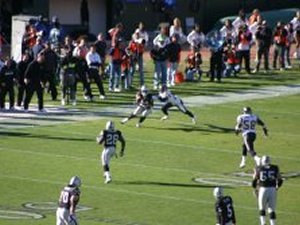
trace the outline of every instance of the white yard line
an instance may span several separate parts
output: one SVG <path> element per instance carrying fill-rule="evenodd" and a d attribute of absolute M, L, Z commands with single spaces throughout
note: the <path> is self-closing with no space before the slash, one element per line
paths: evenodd
<path fill-rule="evenodd" d="M 213 201 L 197 200 L 193 199 L 174 197 L 176 196 L 159 195 L 143 192 L 130 191 L 111 187 L 111 185 L 107 185 L 107 187 L 96 186 L 90 185 L 82 185 L 83 188 L 92 189 L 99 191 L 105 191 L 114 192 L 132 195 L 139 196 L 143 196 L 153 198 L 169 200 L 174 201 L 187 202 L 200 204 L 209 205 L 213 205 L 214 203 Z M 66 183 L 64 182 L 45 180 L 36 178 L 22 177 L 16 176 L 0 175 L 0 178 L 9 179 L 20 180 L 32 182 L 37 183 L 42 183 L 58 185 L 63 185 Z M 287 211 L 278 210 L 276 211 L 280 214 L 291 215 L 300 215 L 300 213 L 299 212 Z M 235 207 L 246 210 L 251 211 L 257 211 L 257 207 L 244 206 L 236 205 Z"/>

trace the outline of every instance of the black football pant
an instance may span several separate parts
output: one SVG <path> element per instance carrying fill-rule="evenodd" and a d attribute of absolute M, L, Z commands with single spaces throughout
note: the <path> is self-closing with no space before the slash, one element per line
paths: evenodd
<path fill-rule="evenodd" d="M 35 92 L 36 92 L 38 100 L 38 106 L 39 110 L 42 110 L 43 108 L 43 89 L 41 85 L 30 85 L 30 84 L 26 86 L 26 91 L 24 103 L 24 109 L 27 110 L 28 110 L 29 106 L 29 104 L 34 93 Z"/>
<path fill-rule="evenodd" d="M 254 142 L 256 138 L 256 134 L 252 132 L 250 132 L 245 136 L 243 136 L 244 141 L 242 147 L 242 155 L 244 156 L 248 155 L 247 154 L 248 151 L 253 158 L 256 154 L 256 153 L 254 149 Z"/>
<path fill-rule="evenodd" d="M 83 60 L 79 60 L 78 65 L 78 72 L 79 78 L 83 85 L 84 93 L 84 95 L 89 97 L 92 98 L 92 96 L 90 84 L 87 79 L 86 70 L 87 72 L 87 66 L 85 60 L 86 59 L 81 59 Z"/>
<path fill-rule="evenodd" d="M 186 108 L 183 104 L 182 100 L 180 105 L 176 105 L 177 108 L 183 113 L 187 115 L 192 118 L 194 118 L 194 115 L 188 110 Z M 173 104 L 169 102 L 170 103 L 166 103 L 162 108 L 163 109 L 161 109 L 164 114 L 168 116 L 169 115 L 168 111 L 171 107 L 175 106 Z"/>
<path fill-rule="evenodd" d="M 1 87 L 0 92 L 0 108 L 5 108 L 5 99 L 7 92 L 9 95 L 9 102 L 10 108 L 14 107 L 14 105 L 15 97 L 13 84 L 8 84 L 7 83 L 5 87 Z"/>
<path fill-rule="evenodd" d="M 90 82 L 93 80 L 94 80 L 98 88 L 100 95 L 101 95 L 105 96 L 105 92 L 103 86 L 102 80 L 99 74 L 99 71 L 97 69 L 91 68 L 88 71 L 89 78 Z"/>

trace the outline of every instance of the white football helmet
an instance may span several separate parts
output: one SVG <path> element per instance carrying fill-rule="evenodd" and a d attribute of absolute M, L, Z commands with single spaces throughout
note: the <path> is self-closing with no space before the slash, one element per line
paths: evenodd
<path fill-rule="evenodd" d="M 247 114 L 251 114 L 252 113 L 252 109 L 251 108 L 247 106 L 248 107 L 244 107 L 243 109 L 243 113 Z"/>
<path fill-rule="evenodd" d="M 224 192 L 222 187 L 216 187 L 215 189 L 214 187 L 213 194 L 216 199 L 217 199 L 223 196 Z"/>
<path fill-rule="evenodd" d="M 79 187 L 81 186 L 81 180 L 78 176 L 74 176 L 70 179 L 69 184 L 70 186 Z"/>
<path fill-rule="evenodd" d="M 262 166 L 266 166 L 270 165 L 271 161 L 270 157 L 266 155 L 262 156 L 261 160 L 261 164 Z"/>
<path fill-rule="evenodd" d="M 148 91 L 145 85 L 141 86 L 141 89 L 140 90 L 142 95 L 145 96 L 146 95 Z"/>
<path fill-rule="evenodd" d="M 107 121 L 106 126 L 106 130 L 108 130 L 113 131 L 115 128 L 114 122 L 112 121 Z"/>

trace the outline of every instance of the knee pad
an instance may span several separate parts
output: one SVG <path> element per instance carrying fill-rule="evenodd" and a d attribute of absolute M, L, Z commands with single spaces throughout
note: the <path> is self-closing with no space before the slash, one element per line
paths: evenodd
<path fill-rule="evenodd" d="M 260 210 L 259 213 L 260 216 L 265 216 L 266 215 L 266 211 L 264 210 Z"/>
<path fill-rule="evenodd" d="M 270 212 L 270 219 L 274 219 L 272 220 L 276 219 L 276 213 L 274 212 Z"/>

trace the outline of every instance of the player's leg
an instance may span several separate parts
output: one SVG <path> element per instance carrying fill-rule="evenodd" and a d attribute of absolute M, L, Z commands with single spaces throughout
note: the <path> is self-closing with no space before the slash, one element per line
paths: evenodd
<path fill-rule="evenodd" d="M 136 127 L 140 127 L 141 125 L 152 111 L 151 109 L 144 109 L 142 113 L 141 112 L 141 116 L 138 123 L 137 122 Z"/>
<path fill-rule="evenodd" d="M 195 123 L 196 123 L 196 119 L 193 113 L 186 108 L 182 100 L 180 99 L 177 103 L 176 105 L 179 110 L 183 113 L 187 115 L 191 118 L 192 118 L 192 122 Z"/>
<path fill-rule="evenodd" d="M 247 149 L 245 142 L 245 138 L 243 137 L 244 138 L 242 146 L 242 155 L 240 164 L 240 168 L 241 168 L 245 167 L 246 163 Z"/>
<path fill-rule="evenodd" d="M 257 166 L 260 165 L 260 159 L 257 155 L 256 151 L 254 149 L 254 143 L 256 138 L 256 134 L 252 132 L 250 133 L 249 133 L 244 137 L 246 137 L 245 142 L 245 146 L 246 144 L 247 149 L 252 157 L 253 157 Z"/>
<path fill-rule="evenodd" d="M 137 108 L 132 112 L 134 113 L 132 113 L 127 117 L 122 120 L 121 123 L 124 124 L 130 120 L 136 117 L 137 117 L 137 115 L 141 114 L 143 110 L 143 107 L 139 106 L 137 106 Z"/>
<path fill-rule="evenodd" d="M 260 219 L 260 224 L 262 225 L 266 225 L 266 213 L 267 197 L 266 199 L 267 195 L 267 189 L 263 187 L 261 187 L 260 189 L 259 187 L 258 199 L 258 203 Z"/>
<path fill-rule="evenodd" d="M 111 157 L 113 153 L 112 154 L 113 150 L 112 148 L 104 148 L 104 149 L 101 156 L 102 163 L 104 174 L 105 182 L 106 184 L 111 182 L 112 178 L 111 180 L 110 168 L 109 166 Z"/>
<path fill-rule="evenodd" d="M 270 218 L 270 225 L 275 225 L 276 223 L 276 212 L 275 214 L 276 205 L 277 193 L 275 188 L 269 188 L 268 209 L 269 214 Z"/>
<path fill-rule="evenodd" d="M 164 115 L 161 119 L 161 120 L 165 120 L 168 119 L 169 114 L 168 111 L 173 105 L 172 103 L 166 103 L 161 109 Z"/>

